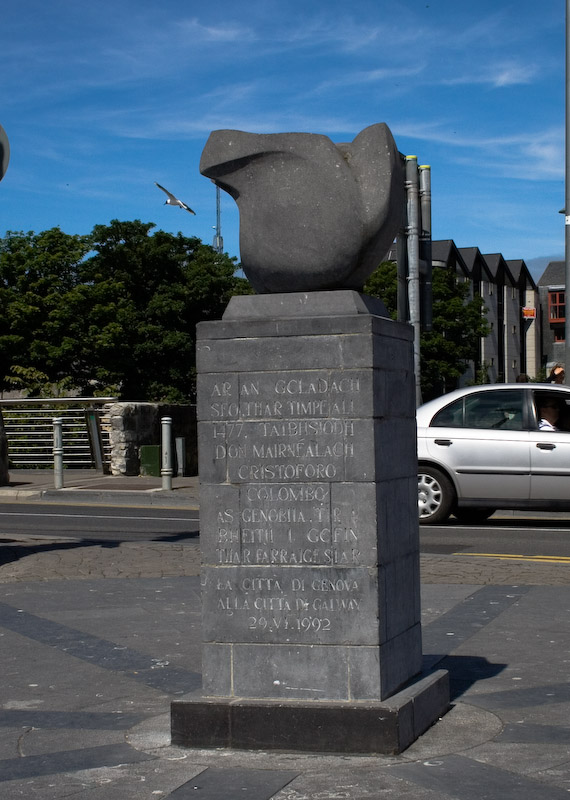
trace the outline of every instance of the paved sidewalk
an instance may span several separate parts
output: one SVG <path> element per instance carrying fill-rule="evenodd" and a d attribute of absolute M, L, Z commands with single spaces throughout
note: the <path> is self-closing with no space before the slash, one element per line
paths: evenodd
<path fill-rule="evenodd" d="M 72 504 L 89 504 L 126 505 L 198 508 L 198 476 L 180 477 L 173 477 L 171 490 L 163 490 L 161 477 L 139 476 L 130 477 L 105 475 L 94 470 L 64 469 L 64 487 L 58 490 L 54 489 L 54 476 L 52 470 L 34 469 L 19 469 L 10 471 L 10 485 L 0 487 L 0 502 L 46 502 Z"/>
<path fill-rule="evenodd" d="M 13 560 L 0 559 L 0 797 L 33 800 L 152 800 L 156 798 L 221 800 L 245 797 L 249 800 L 463 800 L 563 800 L 570 790 L 570 571 L 566 565 L 442 555 L 422 555 L 422 608 L 425 667 L 449 669 L 454 700 L 449 712 L 401 756 L 302 755 L 289 753 L 186 750 L 169 746 L 169 703 L 200 687 L 200 562 L 198 540 L 190 534 L 185 539 L 104 546 L 84 545 L 53 536 L 49 541 L 11 535 L 0 546 Z M 117 491 L 156 493 L 157 485 Z M 95 491 L 82 486 L 72 491 Z"/>

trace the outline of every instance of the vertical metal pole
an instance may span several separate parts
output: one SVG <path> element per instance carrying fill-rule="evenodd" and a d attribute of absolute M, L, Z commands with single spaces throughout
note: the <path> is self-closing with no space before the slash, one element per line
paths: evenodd
<path fill-rule="evenodd" d="M 216 184 L 216 232 L 214 236 L 213 248 L 218 253 L 223 253 L 223 239 L 221 233 L 221 207 L 220 188 Z"/>
<path fill-rule="evenodd" d="M 175 437 L 175 447 L 177 467 L 177 471 L 176 473 L 177 477 L 185 476 L 186 452 L 186 439 L 183 437 Z"/>
<path fill-rule="evenodd" d="M 403 202 L 401 227 L 398 232 L 396 241 L 397 245 L 396 261 L 397 267 L 397 321 L 404 323 L 408 321 L 408 288 L 407 283 L 408 271 L 407 248 L 408 225 L 407 212 L 407 196 Z M 403 170 L 405 170 L 405 156 L 399 153 Z"/>
<path fill-rule="evenodd" d="M 565 359 L 565 384 L 570 385 L 570 378 L 568 374 L 570 367 L 570 305 L 569 301 L 570 279 L 570 0 L 566 0 L 566 58 L 565 81 L 565 203 L 564 211 L 565 217 L 565 345 L 564 349 Z"/>
<path fill-rule="evenodd" d="M 419 170 L 419 183 L 421 218 L 420 255 L 425 264 L 425 273 L 422 283 L 421 323 L 423 331 L 432 331 L 432 240 L 431 217 L 431 169 L 429 165 L 420 165 Z"/>
<path fill-rule="evenodd" d="M 407 228 L 399 231 L 397 237 L 397 322 L 408 322 L 408 310 L 407 277 L 408 273 L 407 250 Z"/>
<path fill-rule="evenodd" d="M 172 490 L 173 465 L 172 452 L 172 437 L 171 433 L 172 425 L 172 417 L 161 417 L 161 466 L 162 490 Z"/>
<path fill-rule="evenodd" d="M 54 489 L 63 489 L 63 431 L 62 433 L 63 420 L 60 416 L 56 418 L 53 418 L 53 451 L 54 473 Z"/>
<path fill-rule="evenodd" d="M 91 456 L 97 470 L 103 472 L 104 470 L 103 450 L 101 436 L 99 415 L 96 408 L 87 408 L 85 412 L 88 433 L 91 453 Z"/>
<path fill-rule="evenodd" d="M 421 405 L 420 362 L 420 303 L 419 280 L 419 183 L 417 161 L 417 155 L 406 156 L 406 178 L 408 233 L 408 265 L 409 269 L 408 290 L 410 321 L 414 331 L 414 370 L 416 386 L 416 406 Z"/>

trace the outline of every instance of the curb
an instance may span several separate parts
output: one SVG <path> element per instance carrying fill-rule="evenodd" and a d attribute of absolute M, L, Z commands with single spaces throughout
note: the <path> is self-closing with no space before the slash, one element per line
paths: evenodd
<path fill-rule="evenodd" d="M 19 502 L 40 502 L 65 504 L 127 506 L 135 506 L 178 507 L 196 511 L 200 508 L 196 498 L 178 494 L 176 490 L 151 489 L 147 490 L 99 490 L 63 488 L 57 489 L 23 490 L 0 490 L 0 503 Z"/>

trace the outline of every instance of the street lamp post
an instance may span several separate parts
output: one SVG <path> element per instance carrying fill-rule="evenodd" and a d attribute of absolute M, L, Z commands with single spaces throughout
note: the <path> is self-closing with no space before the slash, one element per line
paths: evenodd
<path fill-rule="evenodd" d="M 216 184 L 216 224 L 215 228 L 216 232 L 214 236 L 213 245 L 214 250 L 218 253 L 223 253 L 223 240 L 221 232 L 221 210 L 220 189 Z"/>

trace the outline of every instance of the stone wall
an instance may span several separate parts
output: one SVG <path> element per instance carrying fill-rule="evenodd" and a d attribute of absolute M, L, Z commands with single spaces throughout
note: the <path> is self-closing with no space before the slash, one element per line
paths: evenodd
<path fill-rule="evenodd" d="M 140 446 L 145 445 L 161 445 L 161 417 L 170 416 L 173 421 L 172 426 L 173 448 L 175 438 L 181 437 L 186 439 L 186 462 L 184 471 L 186 475 L 197 475 L 197 452 L 196 413 L 195 406 L 162 404 L 117 402 L 109 406 L 111 454 L 111 475 L 140 475 Z"/>

